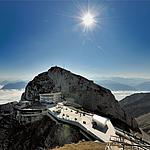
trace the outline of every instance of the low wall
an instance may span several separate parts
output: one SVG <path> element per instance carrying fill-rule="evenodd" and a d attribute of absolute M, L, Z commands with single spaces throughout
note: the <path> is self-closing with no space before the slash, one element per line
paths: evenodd
<path fill-rule="evenodd" d="M 16 117 L 17 121 L 18 120 L 20 124 L 25 124 L 34 122 L 42 119 L 44 115 L 47 115 L 47 111 L 42 111 L 42 113 L 27 114 L 17 114 Z"/>

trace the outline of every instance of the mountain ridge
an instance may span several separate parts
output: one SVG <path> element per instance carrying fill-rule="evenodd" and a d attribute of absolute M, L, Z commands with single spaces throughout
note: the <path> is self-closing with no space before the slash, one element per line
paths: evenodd
<path fill-rule="evenodd" d="M 119 82 L 111 80 L 97 80 L 96 83 L 105 87 L 113 91 L 150 91 L 150 81 L 140 83 L 140 84 L 133 85 L 128 83 L 126 84 Z"/>
<path fill-rule="evenodd" d="M 134 117 L 136 117 L 136 119 L 139 125 L 139 127 L 143 129 L 146 133 L 150 134 L 150 120 L 149 122 L 150 118 L 150 93 L 136 93 L 138 94 L 134 94 L 125 98 L 119 102 L 121 106 L 125 111 L 129 113 Z"/>
<path fill-rule="evenodd" d="M 138 128 L 136 121 L 127 114 L 125 114 L 124 110 L 122 110 L 118 102 L 115 98 L 111 91 L 101 86 L 96 84 L 92 81 L 85 78 L 79 75 L 74 74 L 69 71 L 59 67 L 55 66 L 56 67 L 52 67 L 46 72 L 41 73 L 28 83 L 22 96 L 21 100 L 27 100 L 32 101 L 39 100 L 39 94 L 44 93 L 58 92 L 62 92 L 63 97 L 66 101 L 76 103 L 80 105 L 85 109 L 94 112 L 98 113 L 98 114 L 106 116 L 110 118 L 115 122 L 119 122 L 120 121 L 121 126 L 127 125 L 136 129 Z"/>
<path fill-rule="evenodd" d="M 8 89 L 6 90 L 12 89 L 16 89 L 21 90 L 19 89 L 24 89 L 27 83 L 23 81 L 18 81 L 20 82 L 13 82 L 5 84 L 1 89 L 4 90 Z"/>

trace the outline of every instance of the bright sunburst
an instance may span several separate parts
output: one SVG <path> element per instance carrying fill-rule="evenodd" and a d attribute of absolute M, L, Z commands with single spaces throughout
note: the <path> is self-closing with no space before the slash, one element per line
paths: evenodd
<path fill-rule="evenodd" d="M 88 12 L 85 14 L 84 15 L 82 18 L 82 22 L 85 27 L 91 27 L 93 25 L 95 25 L 93 24 L 97 22 L 96 21 L 94 15 L 89 12 Z"/>
<path fill-rule="evenodd" d="M 96 17 L 92 12 L 88 11 L 86 12 L 85 12 L 80 16 L 80 20 L 81 22 L 80 23 L 83 27 L 84 28 L 84 32 L 85 32 L 92 29 L 96 24 L 97 23 L 96 18 Z"/>
<path fill-rule="evenodd" d="M 99 19 L 100 15 L 101 9 L 99 9 L 99 7 L 92 4 L 91 5 L 88 3 L 84 5 L 79 5 L 77 8 L 79 9 L 78 14 L 79 15 L 75 17 L 79 20 L 76 21 L 78 21 L 80 26 L 83 30 L 83 32 L 87 32 L 95 30 L 95 28 L 99 26 L 100 18 Z"/>

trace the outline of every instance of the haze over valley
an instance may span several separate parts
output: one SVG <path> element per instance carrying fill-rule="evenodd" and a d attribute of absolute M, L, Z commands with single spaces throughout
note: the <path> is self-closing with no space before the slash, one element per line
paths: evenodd
<path fill-rule="evenodd" d="M 25 89 L 19 90 L 11 89 L 13 90 L 0 90 L 0 104 L 5 104 L 9 102 L 18 101 L 19 101 L 24 90 Z"/>
<path fill-rule="evenodd" d="M 114 95 L 116 99 L 116 100 L 120 101 L 121 100 L 127 96 L 131 95 L 135 93 L 149 93 L 150 91 L 150 84 L 149 79 L 125 78 L 121 78 L 115 77 L 112 78 L 102 79 L 94 82 L 102 86 L 111 90 Z M 17 101 L 19 101 L 21 97 L 21 93 L 22 94 L 27 83 L 27 81 L 12 81 L 4 80 L 6 81 L 1 81 L 0 88 L 0 104 L 4 104 L 8 102 Z M 140 86 L 141 85 L 143 86 Z"/>

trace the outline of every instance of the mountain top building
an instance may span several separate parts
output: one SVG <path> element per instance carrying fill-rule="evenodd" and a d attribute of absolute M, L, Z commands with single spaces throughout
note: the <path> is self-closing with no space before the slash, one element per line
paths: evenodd
<path fill-rule="evenodd" d="M 51 104 L 52 103 L 56 103 L 61 101 L 62 96 L 61 92 L 57 92 L 55 93 L 48 93 L 40 94 L 40 102 L 43 103 Z"/>

